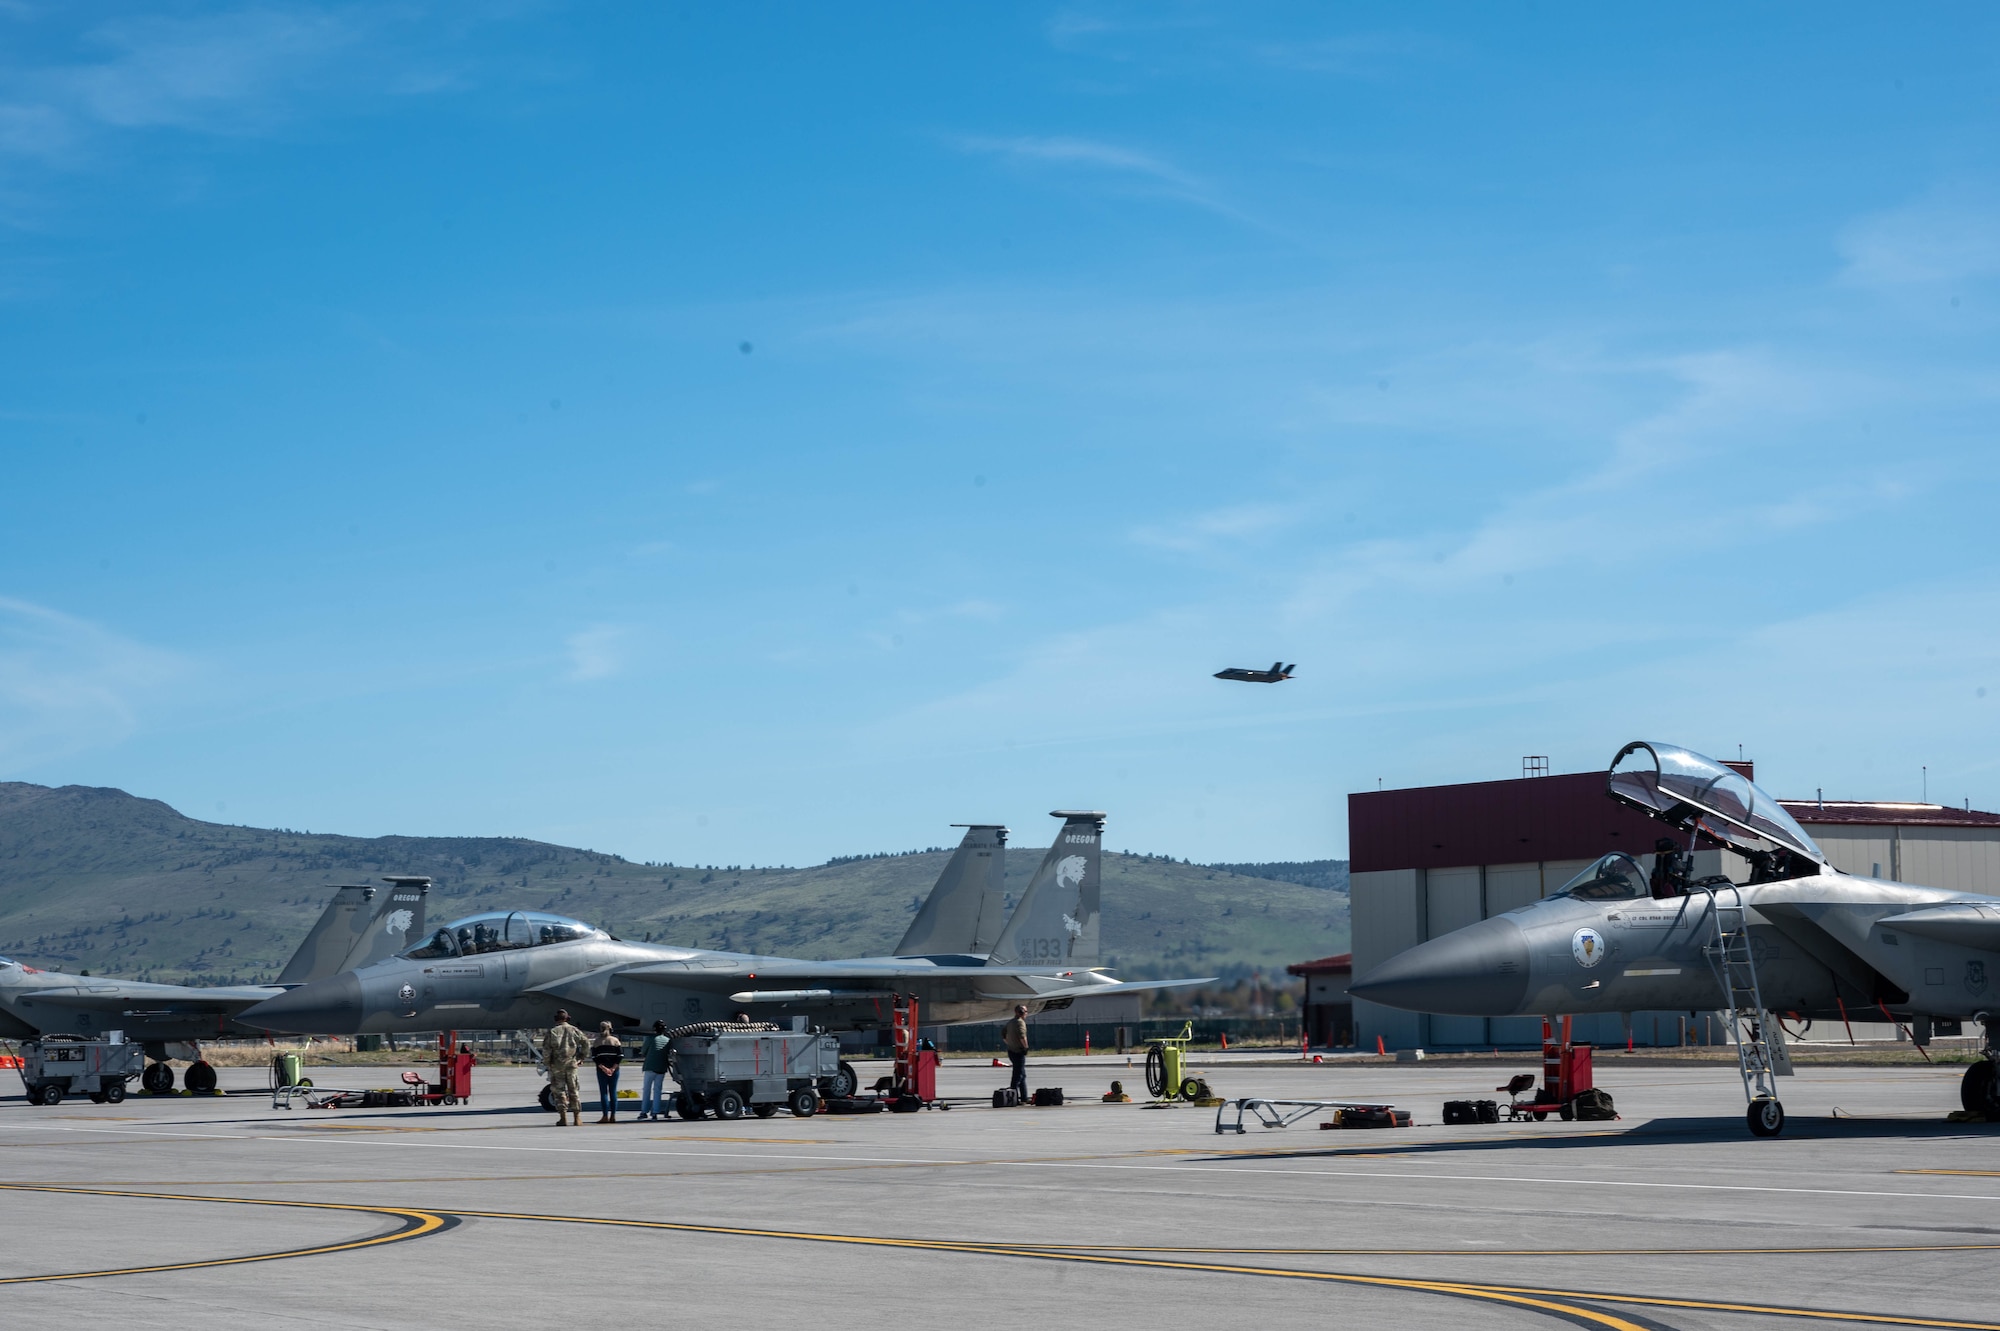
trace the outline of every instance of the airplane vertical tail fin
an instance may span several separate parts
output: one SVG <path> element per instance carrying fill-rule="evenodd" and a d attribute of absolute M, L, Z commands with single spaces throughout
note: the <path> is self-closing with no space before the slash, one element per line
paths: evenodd
<path fill-rule="evenodd" d="M 387 889 L 369 885 L 342 885 L 277 978 L 277 985 L 289 987 L 332 976 L 385 958 L 402 949 L 424 926 L 424 898 L 431 881 L 427 878 L 391 878 Z"/>
<path fill-rule="evenodd" d="M 421 876 L 391 876 L 384 879 L 390 886 L 388 892 L 378 894 L 377 908 L 367 927 L 356 939 L 339 967 L 340 971 L 354 970 L 397 954 L 423 936 L 426 920 L 426 902 L 432 879 Z"/>
<path fill-rule="evenodd" d="M 892 955 L 901 956 L 984 955 L 996 942 L 1004 922 L 1004 855 L 1008 830 L 1004 825 L 967 825 L 965 835 Z"/>
<path fill-rule="evenodd" d="M 1087 967 L 1097 964 L 1100 954 L 1099 908 L 1102 834 L 1105 814 L 1093 811 L 1055 811 L 1051 815 L 1066 820 L 1010 917 L 990 957 L 989 964 Z"/>
<path fill-rule="evenodd" d="M 336 889 L 333 897 L 278 976 L 276 984 L 289 987 L 337 974 L 343 961 L 375 916 L 375 897 L 388 895 L 374 886 L 348 885 Z"/>

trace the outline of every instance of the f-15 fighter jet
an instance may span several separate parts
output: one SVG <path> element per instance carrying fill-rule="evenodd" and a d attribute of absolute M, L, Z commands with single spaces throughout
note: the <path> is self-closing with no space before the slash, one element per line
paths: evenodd
<path fill-rule="evenodd" d="M 273 985 L 206 987 L 151 983 L 46 971 L 0 958 L 0 1036 L 27 1040 L 48 1032 L 101 1036 L 115 1029 L 142 1046 L 151 1062 L 141 1077 L 142 1086 L 158 1095 L 172 1089 L 169 1045 L 184 1046 L 172 1055 L 194 1057 L 185 1079 L 189 1089 L 202 1093 L 215 1087 L 215 1070 L 199 1058 L 198 1040 L 233 1036 L 261 1036 L 270 1028 L 237 1026 L 237 1015 L 295 987 L 391 956 L 424 934 L 428 877 L 390 877 L 387 888 L 353 884 L 339 889 Z"/>
<path fill-rule="evenodd" d="M 829 1031 L 888 1027 L 897 995 L 917 998 L 925 1025 L 995 1020 L 1024 1004 L 1032 1012 L 1067 1006 L 1079 996 L 1199 985 L 1207 980 L 1120 982 L 1099 968 L 1101 812 L 1055 811 L 1062 827 L 1004 927 L 997 927 L 1005 828 L 973 825 L 894 956 L 823 961 L 729 953 L 622 940 L 581 921 L 535 911 L 500 911 L 453 921 L 398 957 L 288 991 L 249 1010 L 240 1019 L 275 1030 L 335 1034 L 469 1028 L 519 1028 L 545 1026 L 560 1007 L 584 1025 L 606 1020 L 628 1027 L 663 1019 L 674 1025 L 721 1019 L 742 1011 L 761 1021 L 800 1016 Z"/>
<path fill-rule="evenodd" d="M 1630 854 L 1607 854 L 1550 897 L 1427 941 L 1388 960 L 1350 987 L 1359 998 L 1409 1010 L 1480 1016 L 1723 1009 L 1732 1026 L 1753 1134 L 1772 1137 L 1784 1129 L 1784 1113 L 1773 1079 L 1793 1072 L 1779 1017 L 1841 1021 L 1851 1013 L 1879 1012 L 1920 1027 L 1938 1019 L 1974 1018 L 1984 1025 L 1985 1057 L 1968 1068 L 1960 1089 L 1965 1108 L 2000 1114 L 2000 899 L 1840 873 L 1777 801 L 1724 764 L 1676 746 L 1641 741 L 1620 749 L 1608 774 L 1607 795 L 1655 818 L 1674 832 L 1650 871 Z M 1742 884 L 1720 876 L 1689 882 L 1687 868 L 1698 845 L 1720 846 L 1741 857 L 1749 869 Z"/>
<path fill-rule="evenodd" d="M 1276 683 L 1291 679 L 1297 664 L 1287 665 L 1280 661 L 1275 663 L 1267 670 L 1263 670 L 1232 667 L 1216 672 L 1214 678 L 1243 682 Z"/>

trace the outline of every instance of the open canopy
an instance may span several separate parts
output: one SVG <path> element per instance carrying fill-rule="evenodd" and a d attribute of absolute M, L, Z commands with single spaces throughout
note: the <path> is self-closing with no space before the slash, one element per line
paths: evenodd
<path fill-rule="evenodd" d="M 1827 857 L 1776 800 L 1735 770 L 1698 753 L 1670 745 L 1635 740 L 1619 751 L 1609 771 L 1608 792 L 1611 797 L 1678 827 L 1695 827 L 1705 835 L 1747 854 L 1782 848 L 1822 865 Z"/>

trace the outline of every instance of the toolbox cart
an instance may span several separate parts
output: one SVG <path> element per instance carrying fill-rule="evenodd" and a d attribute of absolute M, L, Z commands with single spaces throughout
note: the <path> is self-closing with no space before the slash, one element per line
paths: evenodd
<path fill-rule="evenodd" d="M 783 1107 L 802 1119 L 818 1112 L 822 1095 L 832 1096 L 841 1073 L 839 1038 L 822 1032 L 712 1023 L 674 1033 L 670 1049 L 670 1069 L 680 1088 L 674 1106 L 683 1118 L 697 1119 L 712 1111 L 719 1119 L 739 1119 L 746 1111 L 767 1118 Z"/>
<path fill-rule="evenodd" d="M 20 1073 L 29 1102 L 47 1106 L 58 1105 L 66 1095 L 86 1095 L 94 1103 L 121 1103 L 126 1095 L 125 1082 L 144 1072 L 143 1046 L 120 1039 L 91 1039 L 74 1035 L 51 1034 L 21 1044 Z"/>

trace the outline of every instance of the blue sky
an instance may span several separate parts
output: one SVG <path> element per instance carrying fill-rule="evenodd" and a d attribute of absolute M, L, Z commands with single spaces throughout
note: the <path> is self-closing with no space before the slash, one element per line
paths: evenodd
<path fill-rule="evenodd" d="M 1754 757 L 1774 794 L 1917 798 L 2000 806 L 1996 406 L 2000 406 L 2000 13 L 1975 5 L 1618 11 L 1581 6 L 481 6 L 59 7 L 13 3 L 0 24 L 0 779 L 119 786 L 214 820 L 337 831 L 530 835 L 648 859 L 762 863 L 949 842 L 951 822 L 1006 820 L 1039 845 L 1048 808 L 1105 808 L 1111 844 L 1212 860 L 1344 855 L 1347 791 L 1516 775 L 1524 753 L 1582 771 L 1636 736 Z M 1280 688 L 1221 684 L 1212 670 L 1299 661 Z"/>

